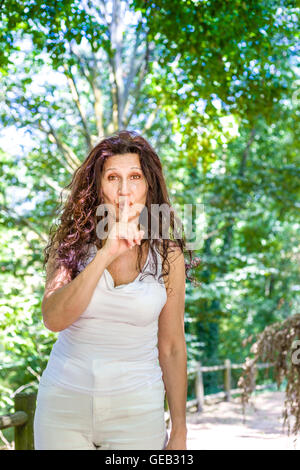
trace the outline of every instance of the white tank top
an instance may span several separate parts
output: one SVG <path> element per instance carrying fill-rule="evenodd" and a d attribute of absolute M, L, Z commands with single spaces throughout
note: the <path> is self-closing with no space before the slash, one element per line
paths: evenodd
<path fill-rule="evenodd" d="M 58 333 L 58 338 L 52 349 L 47 366 L 43 372 L 40 382 L 54 384 L 87 393 L 94 392 L 105 395 L 118 394 L 135 390 L 162 380 L 162 372 L 158 358 L 157 336 L 158 330 L 158 319 L 161 311 L 167 300 L 166 289 L 162 278 L 158 282 L 158 277 L 161 272 L 161 256 L 155 247 L 157 255 L 158 271 L 156 276 L 148 275 L 139 280 L 145 271 L 155 272 L 153 256 L 150 250 L 143 270 L 132 283 L 115 286 L 113 279 L 109 272 L 105 269 L 94 291 L 89 304 L 87 308 L 73 324 Z M 91 245 L 86 265 L 93 259 L 97 251 L 96 245 Z"/>

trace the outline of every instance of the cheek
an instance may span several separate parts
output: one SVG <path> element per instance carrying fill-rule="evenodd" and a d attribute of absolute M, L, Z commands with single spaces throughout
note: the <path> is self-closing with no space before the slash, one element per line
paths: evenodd
<path fill-rule="evenodd" d="M 116 193 L 116 191 L 112 188 L 107 185 L 104 184 L 102 187 L 102 191 L 103 197 L 104 197 L 106 201 L 114 201 Z"/>
<path fill-rule="evenodd" d="M 140 197 L 146 197 L 148 190 L 147 184 L 145 182 L 141 182 L 140 184 L 136 186 L 136 189 Z"/>
<path fill-rule="evenodd" d="M 136 202 L 137 201 L 138 201 L 143 204 L 145 203 L 147 196 L 147 190 L 146 192 L 145 188 L 137 188 L 139 189 L 135 192 L 134 193 Z"/>
<path fill-rule="evenodd" d="M 148 191 L 148 186 L 145 182 L 144 189 L 144 198 L 146 202 Z"/>

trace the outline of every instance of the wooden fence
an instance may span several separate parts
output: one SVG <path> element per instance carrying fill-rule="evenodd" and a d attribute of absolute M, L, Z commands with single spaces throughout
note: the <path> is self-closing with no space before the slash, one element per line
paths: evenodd
<path fill-rule="evenodd" d="M 241 394 L 242 390 L 241 388 L 231 389 L 231 369 L 243 369 L 244 364 L 235 364 L 231 363 L 230 359 L 225 359 L 224 364 L 209 366 L 202 366 L 201 362 L 198 361 L 195 369 L 188 372 L 188 376 L 195 376 L 194 384 L 196 399 L 188 400 L 186 405 L 186 409 L 189 410 L 196 407 L 197 412 L 203 412 L 204 404 L 214 400 L 221 400 L 230 401 L 232 396 Z M 223 381 L 223 385 L 224 391 L 212 394 L 205 394 L 203 379 L 203 373 L 210 372 L 220 371 L 224 370 Z M 168 429 L 170 425 L 170 415 L 167 400 L 166 401 L 165 419 Z M 256 369 L 262 369 L 272 367 L 273 363 L 265 363 L 261 364 L 256 364 Z M 275 383 L 270 384 L 256 385 L 256 390 L 262 390 L 269 387 Z"/>
<path fill-rule="evenodd" d="M 15 450 L 34 450 L 34 444 L 33 423 L 36 404 L 36 393 L 23 393 L 15 394 L 14 401 L 14 413 L 0 416 L 0 430 L 10 427 L 14 427 L 14 434 Z"/>
<path fill-rule="evenodd" d="M 196 369 L 188 372 L 188 376 L 195 375 L 195 392 L 196 398 L 192 400 L 187 401 L 187 410 L 196 406 L 198 412 L 203 410 L 205 402 L 209 402 L 212 399 L 223 399 L 230 401 L 232 395 L 237 395 L 241 393 L 242 389 L 231 389 L 231 369 L 243 369 L 243 364 L 231 364 L 230 360 L 226 359 L 223 365 L 207 366 L 203 366 L 198 361 Z M 34 450 L 34 446 L 33 423 L 36 404 L 36 399 L 37 393 L 29 393 L 24 392 L 15 394 L 14 401 L 14 413 L 0 416 L 0 430 L 10 427 L 14 427 L 14 432 L 15 450 Z M 224 370 L 224 391 L 213 394 L 205 395 L 203 383 L 203 373 L 208 372 L 220 371 Z M 170 425 L 170 417 L 168 405 L 166 397 L 165 410 L 165 420 L 168 428 Z M 274 364 L 256 364 L 257 369 L 270 367 Z M 267 388 L 270 384 L 265 385 L 256 385 L 256 390 Z"/>
<path fill-rule="evenodd" d="M 194 374 L 196 375 L 195 382 L 195 391 L 196 399 L 187 401 L 187 409 L 196 406 L 199 412 L 203 410 L 204 404 L 206 402 L 217 399 L 223 399 L 226 401 L 230 401 L 232 396 L 241 394 L 242 390 L 241 388 L 231 389 L 231 369 L 243 369 L 244 364 L 232 364 L 230 359 L 225 359 L 224 364 L 211 366 L 202 366 L 201 362 L 197 362 L 197 366 L 194 371 L 190 371 L 189 375 Z M 224 391 L 206 395 L 204 390 L 203 379 L 203 373 L 208 372 L 220 371 L 224 370 L 223 381 L 223 385 Z M 272 367 L 273 363 L 265 363 L 261 364 L 256 364 L 256 369 L 262 369 Z M 262 385 L 256 385 L 256 390 L 261 390 L 269 387 L 271 384 L 266 384 Z"/>

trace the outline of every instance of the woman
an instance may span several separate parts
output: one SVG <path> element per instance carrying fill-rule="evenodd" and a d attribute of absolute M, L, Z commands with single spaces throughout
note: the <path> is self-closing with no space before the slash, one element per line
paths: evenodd
<path fill-rule="evenodd" d="M 47 329 L 59 333 L 40 381 L 34 423 L 35 449 L 146 449 L 159 450 L 186 449 L 187 428 L 185 415 L 187 388 L 187 358 L 184 328 L 185 285 L 186 271 L 183 253 L 184 240 L 154 239 L 156 217 L 151 217 L 151 204 L 170 204 L 159 158 L 147 141 L 135 132 L 122 131 L 98 143 L 77 170 L 67 188 L 71 189 L 63 211 L 59 228 L 51 235 L 49 244 L 45 250 L 45 261 L 47 276 L 42 308 L 43 320 Z M 164 403 L 166 391 L 172 426 L 169 440 L 164 418 Z M 171 212 L 170 231 L 174 230 L 174 218 Z M 148 276 L 142 279 L 141 274 L 149 267 Z M 147 227 L 140 223 L 144 216 Z"/>

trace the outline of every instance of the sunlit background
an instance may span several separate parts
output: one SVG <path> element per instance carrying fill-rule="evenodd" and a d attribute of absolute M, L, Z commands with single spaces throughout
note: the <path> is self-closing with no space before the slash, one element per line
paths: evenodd
<path fill-rule="evenodd" d="M 201 224 L 203 240 L 192 256 L 201 257 L 202 263 L 190 273 L 202 284 L 196 287 L 187 281 L 185 321 L 189 375 L 188 402 L 197 399 L 196 372 L 200 362 L 203 367 L 222 365 L 227 359 L 241 367 L 231 369 L 231 389 L 237 389 L 242 365 L 250 353 L 251 342 L 244 346 L 243 341 L 253 335 L 252 343 L 266 327 L 277 322 L 282 324 L 300 313 L 299 238 L 300 180 L 299 155 L 299 9 L 293 1 L 234 1 L 227 2 L 162 0 L 150 2 L 138 1 L 27 0 L 16 2 L 1 2 L 0 38 L 1 99 L 0 121 L 1 296 L 0 315 L 0 414 L 13 413 L 15 394 L 19 391 L 35 391 L 57 335 L 43 326 L 41 307 L 45 278 L 42 263 L 50 227 L 56 220 L 55 211 L 61 192 L 94 143 L 120 129 L 130 129 L 141 133 L 155 148 L 161 158 L 172 204 L 179 208 L 192 203 L 202 205 L 203 210 L 197 224 Z M 223 369 L 203 373 L 204 396 L 226 392 Z M 256 382 L 274 394 L 277 390 L 272 367 L 267 374 L 260 370 Z M 13 427 L 0 432 L 4 447 L 13 447 Z M 285 391 L 289 379 L 283 377 L 280 392 Z M 272 435 L 275 441 L 281 427 L 276 424 Z"/>

